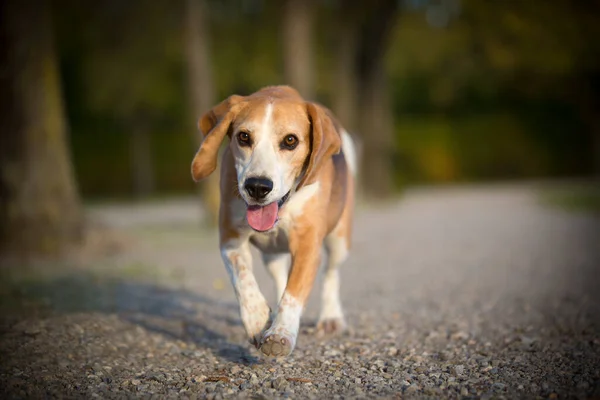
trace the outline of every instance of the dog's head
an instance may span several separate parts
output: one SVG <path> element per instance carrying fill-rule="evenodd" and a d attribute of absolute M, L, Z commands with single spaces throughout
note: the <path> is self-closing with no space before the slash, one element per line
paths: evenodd
<path fill-rule="evenodd" d="M 318 104 L 304 101 L 294 89 L 286 86 L 267 87 L 249 96 L 233 95 L 203 115 L 199 122 L 199 128 L 205 137 L 192 163 L 192 176 L 196 182 L 212 174 L 216 167 L 219 147 L 226 135 L 230 138 L 230 147 L 235 163 L 239 192 L 248 207 L 247 219 L 252 229 L 265 232 L 274 226 L 279 210 L 291 194 L 299 188 L 316 182 L 319 170 L 327 159 L 340 151 L 341 139 L 328 110 Z"/>

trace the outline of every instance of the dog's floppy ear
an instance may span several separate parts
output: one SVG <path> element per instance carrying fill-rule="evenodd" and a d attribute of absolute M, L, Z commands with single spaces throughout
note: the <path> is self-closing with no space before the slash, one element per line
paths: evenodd
<path fill-rule="evenodd" d="M 198 127 L 203 136 L 203 140 L 198 151 L 193 159 L 191 168 L 193 180 L 197 182 L 207 177 L 216 169 L 218 153 L 221 144 L 228 131 L 231 124 L 236 115 L 239 110 L 239 104 L 244 97 L 236 95 L 232 95 L 203 115 L 198 122 Z"/>
<path fill-rule="evenodd" d="M 330 112 L 324 107 L 314 103 L 307 102 L 307 112 L 310 123 L 310 151 L 309 156 L 304 174 L 298 186 L 298 188 L 315 182 L 318 176 L 318 172 L 326 160 L 333 155 L 339 153 L 341 146 L 341 138 Z"/>

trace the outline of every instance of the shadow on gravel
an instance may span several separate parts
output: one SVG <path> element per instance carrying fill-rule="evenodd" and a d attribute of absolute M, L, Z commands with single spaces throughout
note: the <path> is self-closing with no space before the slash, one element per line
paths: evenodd
<path fill-rule="evenodd" d="M 181 341 L 210 350 L 216 356 L 224 360 L 239 363 L 253 363 L 258 361 L 246 348 L 232 342 L 225 333 L 233 327 L 239 328 L 241 324 L 237 316 L 237 306 L 233 303 L 220 301 L 180 288 L 170 288 L 149 283 L 117 278 L 99 277 L 84 271 L 75 271 L 59 277 L 49 278 L 36 277 L 11 283 L 1 283 L 0 288 L 0 309 L 22 317 L 42 311 L 64 314 L 69 313 L 95 313 L 116 314 L 123 320 L 139 326 L 148 331 L 160 334 L 168 339 Z"/>

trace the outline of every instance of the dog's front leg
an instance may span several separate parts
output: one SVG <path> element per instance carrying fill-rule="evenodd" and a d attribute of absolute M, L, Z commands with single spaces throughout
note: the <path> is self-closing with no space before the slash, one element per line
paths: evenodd
<path fill-rule="evenodd" d="M 260 351 L 267 356 L 279 357 L 289 355 L 295 347 L 299 329 L 300 319 L 304 306 L 312 288 L 320 261 L 322 239 L 314 229 L 310 228 L 295 228 L 289 235 L 290 250 L 292 257 L 292 267 L 286 288 L 281 298 L 271 326 L 263 335 L 259 344 Z"/>
<path fill-rule="evenodd" d="M 239 304 L 241 317 L 242 321 L 251 343 L 257 346 L 260 339 L 261 332 L 266 328 L 269 322 L 270 310 L 267 302 L 259 288 L 253 272 L 252 263 L 252 256 L 250 250 L 248 240 L 242 241 L 237 239 L 226 242 L 221 245 L 221 254 L 235 292 Z"/>

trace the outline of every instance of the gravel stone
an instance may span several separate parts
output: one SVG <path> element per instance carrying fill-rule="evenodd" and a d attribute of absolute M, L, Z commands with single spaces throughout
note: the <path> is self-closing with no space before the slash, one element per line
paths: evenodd
<path fill-rule="evenodd" d="M 308 303 L 295 352 L 286 360 L 266 360 L 248 343 L 238 316 L 238 306 L 219 255 L 216 232 L 201 231 L 189 217 L 197 211 L 196 199 L 135 206 L 95 206 L 88 210 L 88 218 L 109 227 L 119 227 L 133 241 L 107 258 L 73 261 L 74 266 L 36 270 L 20 279 L 0 279 L 0 398 L 310 398 L 600 398 L 600 301 L 597 289 L 600 285 L 600 216 L 549 208 L 539 201 L 535 185 L 505 185 L 486 187 L 409 190 L 400 200 L 385 205 L 357 207 L 353 248 L 341 271 L 341 295 L 350 329 L 341 336 L 320 338 L 313 327 L 319 313 L 319 281 Z M 256 257 L 256 278 L 273 308 L 276 294 L 270 278 Z M 171 212 L 189 216 L 175 220 L 166 218 Z"/>
<path fill-rule="evenodd" d="M 273 380 L 272 385 L 273 388 L 279 390 L 285 389 L 288 385 L 288 381 L 283 377 L 278 377 L 277 379 Z"/>
<path fill-rule="evenodd" d="M 462 365 L 458 365 L 454 367 L 455 374 L 459 376 L 464 374 L 464 366 Z"/>

